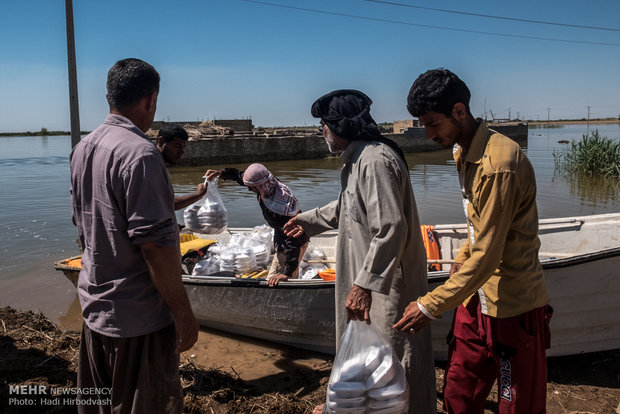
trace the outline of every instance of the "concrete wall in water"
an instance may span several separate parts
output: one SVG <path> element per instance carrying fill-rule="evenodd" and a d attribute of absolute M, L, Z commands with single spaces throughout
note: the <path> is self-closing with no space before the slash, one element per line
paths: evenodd
<path fill-rule="evenodd" d="M 185 154 L 178 165 L 202 165 L 236 163 L 246 163 L 281 160 L 310 159 L 317 159 L 332 156 L 323 138 L 317 135 L 308 136 L 226 136 L 209 138 L 188 142 L 185 150 Z M 394 141 L 406 152 L 417 152 L 434 151 L 441 148 L 435 143 L 427 140 L 423 128 L 410 128 L 403 134 L 383 134 Z M 527 125 L 519 124 L 524 126 L 512 125 L 492 128 L 518 141 L 527 138 Z"/>

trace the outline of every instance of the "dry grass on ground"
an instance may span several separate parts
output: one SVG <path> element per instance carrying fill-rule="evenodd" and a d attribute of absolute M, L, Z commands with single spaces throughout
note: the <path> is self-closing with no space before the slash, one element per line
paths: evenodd
<path fill-rule="evenodd" d="M 75 387 L 79 334 L 74 332 L 63 332 L 42 315 L 29 312 L 19 312 L 10 308 L 1 308 L 0 313 L 0 411 L 7 413 L 73 413 L 77 410 L 72 406 L 25 407 L 9 406 L 8 385 L 42 385 L 71 388 Z M 270 384 L 271 392 L 260 391 L 254 384 L 244 381 L 236 374 L 198 366 L 189 360 L 183 361 L 181 368 L 182 381 L 185 391 L 185 412 L 215 414 L 260 413 L 283 414 L 311 413 L 314 406 L 325 400 L 325 387 L 330 373 L 331 363 L 327 358 L 323 363 L 315 366 L 310 370 L 289 371 L 277 384 Z M 549 359 L 548 414 L 617 413 L 620 397 L 620 350 L 560 358 Z M 495 394 L 491 394 L 487 402 L 487 413 L 496 413 Z M 438 364 L 436 369 L 437 377 L 437 388 L 440 392 L 443 375 L 442 364 Z"/>

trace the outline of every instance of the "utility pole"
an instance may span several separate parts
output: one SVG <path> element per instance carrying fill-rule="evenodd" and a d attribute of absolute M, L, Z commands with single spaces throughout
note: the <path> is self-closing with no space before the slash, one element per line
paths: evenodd
<path fill-rule="evenodd" d="M 74 32 L 72 0 L 65 0 L 66 12 L 67 55 L 69 88 L 70 110 L 71 136 L 71 143 L 72 149 L 80 141 L 81 137 L 80 131 L 79 112 L 78 98 L 77 79 Z"/>
<path fill-rule="evenodd" d="M 591 106 L 587 106 L 587 131 L 589 134 L 590 117 L 590 110 Z"/>
<path fill-rule="evenodd" d="M 547 108 L 548 114 L 548 126 L 549 128 L 550 120 L 550 109 L 552 108 Z"/>
<path fill-rule="evenodd" d="M 511 117 L 511 109 L 509 106 L 508 111 L 508 121 L 510 121 Z"/>

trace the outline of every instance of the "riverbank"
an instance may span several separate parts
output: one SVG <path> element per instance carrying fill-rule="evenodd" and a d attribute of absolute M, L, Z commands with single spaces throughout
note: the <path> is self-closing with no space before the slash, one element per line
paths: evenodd
<path fill-rule="evenodd" d="M 544 126 L 549 124 L 552 125 L 561 125 L 566 124 L 571 125 L 588 124 L 620 124 L 620 119 L 606 119 L 590 120 L 582 119 L 580 120 L 569 120 L 547 121 L 528 121 L 528 125 L 533 126 Z"/>
<path fill-rule="evenodd" d="M 0 132 L 0 137 L 10 137 L 31 136 L 47 137 L 50 136 L 62 136 L 71 135 L 71 131 L 49 131 L 45 129 L 35 132 L 30 131 L 22 132 Z M 81 136 L 87 135 L 91 131 L 80 131 Z"/>
<path fill-rule="evenodd" d="M 311 408 L 325 400 L 325 389 L 331 369 L 332 357 L 275 345 L 270 343 L 246 339 L 241 340 L 218 333 L 201 330 L 198 341 L 192 349 L 181 356 L 181 374 L 185 397 L 184 412 L 217 414 L 258 413 L 292 414 L 313 412 Z M 77 354 L 79 347 L 79 332 L 61 330 L 42 315 L 2 307 L 0 311 L 0 377 L 2 382 L 0 392 L 0 406 L 5 413 L 72 413 L 76 411 L 71 398 L 54 403 L 61 396 L 41 395 L 11 395 L 9 385 L 30 385 L 43 386 L 48 393 L 53 389 L 74 391 L 76 384 Z M 548 414 L 585 413 L 617 413 L 620 408 L 620 350 L 549 359 L 547 410 Z M 494 390 L 487 400 L 485 414 L 497 412 Z M 436 368 L 438 394 L 440 398 L 444 367 L 437 363 Z M 16 404 L 28 398 L 35 404 L 27 407 Z M 44 407 L 40 405 L 42 397 L 50 404 Z M 443 412 L 438 398 L 438 413 Z"/>

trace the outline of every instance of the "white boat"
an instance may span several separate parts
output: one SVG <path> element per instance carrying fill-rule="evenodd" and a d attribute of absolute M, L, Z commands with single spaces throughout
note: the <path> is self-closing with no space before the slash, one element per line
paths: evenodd
<path fill-rule="evenodd" d="M 598 215 L 541 220 L 539 234 L 541 241 L 540 258 L 542 262 L 554 312 L 551 323 L 552 343 L 548 356 L 569 355 L 620 348 L 620 299 L 620 213 Z M 236 334 L 250 336 L 314 351 L 335 354 L 334 283 L 320 280 L 291 280 L 271 289 L 264 280 L 242 279 L 209 276 L 195 277 L 184 275 L 183 280 L 195 313 L 200 325 Z M 466 225 L 435 225 L 443 261 L 449 262 L 453 258 L 466 237 Z M 451 313 L 431 324 L 435 359 L 445 360 L 447 355 L 446 337 L 451 320 Z M 333 257 L 337 232 L 328 232 L 312 239 L 310 243 L 322 247 L 329 256 Z M 429 273 L 429 291 L 448 278 L 449 264 L 442 264 L 442 271 Z M 226 233 L 216 237 L 223 241 L 230 235 Z M 231 233 L 248 229 L 230 229 Z"/>
<path fill-rule="evenodd" d="M 304 349 L 331 354 L 335 354 L 335 304 L 334 300 L 335 288 L 334 282 L 317 279 L 306 280 L 292 279 L 286 282 L 280 282 L 277 287 L 270 287 L 265 280 L 215 276 L 195 276 L 183 275 L 183 280 L 195 315 L 200 325 L 232 333 L 258 338 Z M 312 238 L 311 245 L 320 246 L 328 256 L 333 257 L 337 232 L 331 231 Z M 235 228 L 224 234 L 204 236 L 225 243 L 232 233 L 251 231 L 245 228 Z"/>

